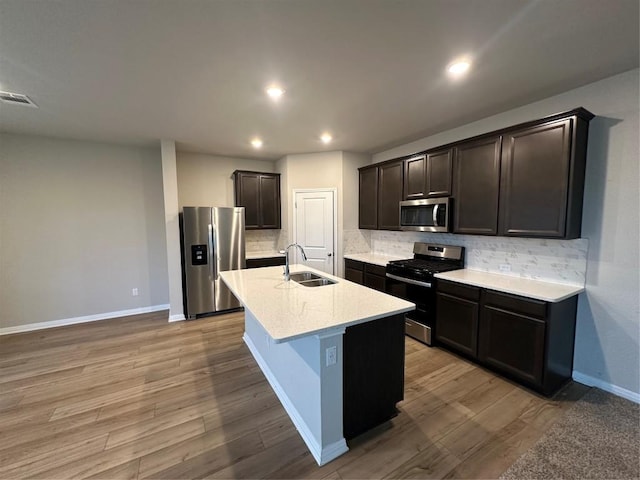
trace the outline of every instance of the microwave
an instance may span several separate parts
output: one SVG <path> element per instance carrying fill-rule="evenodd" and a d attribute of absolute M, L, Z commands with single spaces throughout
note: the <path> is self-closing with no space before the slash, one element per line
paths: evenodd
<path fill-rule="evenodd" d="M 404 231 L 439 232 L 449 232 L 450 218 L 450 201 L 449 197 L 441 197 L 415 200 L 401 201 L 399 205 L 400 211 L 400 229 Z"/>

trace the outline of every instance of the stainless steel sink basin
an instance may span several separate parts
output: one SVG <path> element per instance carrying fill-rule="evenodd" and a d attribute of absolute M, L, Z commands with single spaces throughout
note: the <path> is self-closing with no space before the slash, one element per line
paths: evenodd
<path fill-rule="evenodd" d="M 299 282 L 298 283 L 303 286 L 308 287 L 315 287 L 334 284 L 338 282 L 325 278 L 317 278 L 319 279 L 310 280 Z"/>
<path fill-rule="evenodd" d="M 306 272 L 301 272 L 291 273 L 290 276 L 290 280 L 292 280 L 298 282 L 302 282 L 311 280 L 315 280 L 319 279 L 324 278 L 312 272 L 304 271 Z"/>
<path fill-rule="evenodd" d="M 290 274 L 290 279 L 298 283 L 303 286 L 308 287 L 315 287 L 334 284 L 337 283 L 336 281 L 323 277 L 312 272 L 298 272 Z"/>

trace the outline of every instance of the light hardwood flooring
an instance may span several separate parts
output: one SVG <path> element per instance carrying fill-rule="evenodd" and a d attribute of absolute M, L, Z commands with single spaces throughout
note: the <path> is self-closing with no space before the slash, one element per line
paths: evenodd
<path fill-rule="evenodd" d="M 496 478 L 539 438 L 588 388 L 574 382 L 550 401 L 445 351 L 406 339 L 405 400 L 399 404 L 399 414 L 393 420 L 350 442 L 350 452 L 322 467 L 318 467 L 242 340 L 243 312 L 168 325 L 166 311 L 92 323 L 0 337 L 0 478 L 262 478 Z"/>

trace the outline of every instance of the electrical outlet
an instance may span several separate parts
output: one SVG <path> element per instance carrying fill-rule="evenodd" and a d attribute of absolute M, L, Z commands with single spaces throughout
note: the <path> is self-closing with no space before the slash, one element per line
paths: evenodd
<path fill-rule="evenodd" d="M 139 294 L 138 288 L 133 288 L 132 291 L 132 296 L 138 296 Z"/>
<path fill-rule="evenodd" d="M 326 366 L 328 366 L 336 364 L 337 360 L 337 346 L 333 346 L 326 349 Z"/>
<path fill-rule="evenodd" d="M 500 264 L 499 266 L 499 270 L 504 273 L 512 272 L 511 271 L 511 265 L 509 264 Z"/>

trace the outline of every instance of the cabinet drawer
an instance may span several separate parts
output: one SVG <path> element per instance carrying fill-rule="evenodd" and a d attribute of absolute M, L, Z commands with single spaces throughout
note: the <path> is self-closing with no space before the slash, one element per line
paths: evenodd
<path fill-rule="evenodd" d="M 485 294 L 484 304 L 501 308 L 515 312 L 544 319 L 546 312 L 546 302 L 532 299 L 525 297 L 518 296 L 487 290 Z"/>
<path fill-rule="evenodd" d="M 437 292 L 447 293 L 459 297 L 465 298 L 470 300 L 479 301 L 480 295 L 480 288 L 471 286 L 464 285 L 459 283 L 451 282 L 443 280 L 438 280 L 437 287 Z"/>
<path fill-rule="evenodd" d="M 383 277 L 387 276 L 386 275 L 386 267 L 367 263 L 366 265 L 365 263 L 365 272 L 369 274 L 377 275 Z"/>
<path fill-rule="evenodd" d="M 356 270 L 363 271 L 364 265 L 362 262 L 350 259 L 344 258 L 345 264 L 345 269 L 351 269 Z"/>

